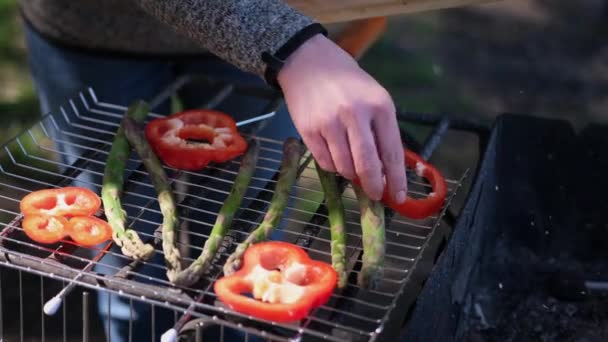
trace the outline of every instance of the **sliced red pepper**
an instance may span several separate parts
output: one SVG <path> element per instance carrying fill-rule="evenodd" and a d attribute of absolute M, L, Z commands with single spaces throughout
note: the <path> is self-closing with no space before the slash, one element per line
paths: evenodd
<path fill-rule="evenodd" d="M 447 186 L 444 178 L 438 170 L 415 153 L 404 148 L 405 163 L 406 167 L 414 170 L 418 176 L 423 177 L 428 180 L 432 187 L 432 191 L 426 198 L 414 199 L 408 196 L 403 204 L 397 204 L 389 194 L 386 187 L 382 199 L 383 203 L 403 216 L 415 219 L 424 219 L 438 212 L 443 206 L 447 193 Z M 355 179 L 356 184 L 360 184 L 359 180 Z"/>
<path fill-rule="evenodd" d="M 110 225 L 106 221 L 90 216 L 83 216 L 81 217 L 75 217 L 69 220 L 67 227 L 67 231 L 70 237 L 78 244 L 82 246 L 93 246 L 108 240 L 112 237 L 112 230 Z"/>
<path fill-rule="evenodd" d="M 25 216 L 34 215 L 63 216 L 67 217 L 80 216 L 86 216 L 94 214 L 101 207 L 101 199 L 92 191 L 88 189 L 80 187 L 66 187 L 54 189 L 46 189 L 33 192 L 25 196 L 20 203 L 20 210 Z"/>
<path fill-rule="evenodd" d="M 199 170 L 203 168 L 210 162 L 224 162 L 232 159 L 242 154 L 247 149 L 247 141 L 239 134 L 235 121 L 228 115 L 219 111 L 209 110 L 187 110 L 167 117 L 153 120 L 146 126 L 145 133 L 147 138 L 158 157 L 167 165 L 174 168 L 186 170 Z"/>
<path fill-rule="evenodd" d="M 22 226 L 26 235 L 31 239 L 37 242 L 46 244 L 55 243 L 59 241 L 65 237 L 67 233 L 67 228 L 68 222 L 66 218 L 58 216 L 32 215 L 24 218 L 22 222 Z"/>
<path fill-rule="evenodd" d="M 304 250 L 295 245 L 277 241 L 257 243 L 245 251 L 242 269 L 233 274 L 219 279 L 214 285 L 214 289 L 220 300 L 235 311 L 262 319 L 280 322 L 289 322 L 304 319 L 311 309 L 322 305 L 328 301 L 335 287 L 337 280 L 337 275 L 331 265 L 310 259 Z M 251 294 L 253 298 L 244 295 Z"/>
<path fill-rule="evenodd" d="M 424 160 L 417 154 L 409 150 L 404 150 L 405 156 L 405 163 L 408 168 L 415 170 L 416 174 L 428 180 L 432 187 L 432 191 L 427 197 L 419 199 L 414 199 L 407 197 L 405 202 L 401 204 L 397 204 L 386 190 L 383 197 L 383 202 L 392 209 L 404 216 L 415 219 L 422 219 L 430 216 L 438 212 L 443 206 L 447 193 L 447 186 L 443 176 L 436 168 Z"/>

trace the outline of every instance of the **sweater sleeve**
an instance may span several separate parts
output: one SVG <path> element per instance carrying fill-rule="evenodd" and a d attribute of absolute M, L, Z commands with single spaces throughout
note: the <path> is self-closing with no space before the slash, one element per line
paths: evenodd
<path fill-rule="evenodd" d="M 280 0 L 135 0 L 145 11 L 178 31 L 192 38 L 212 53 L 230 63 L 242 69 L 262 76 L 266 67 L 261 58 L 263 52 L 275 53 L 282 45 L 299 31 L 314 22 L 309 18 Z"/>

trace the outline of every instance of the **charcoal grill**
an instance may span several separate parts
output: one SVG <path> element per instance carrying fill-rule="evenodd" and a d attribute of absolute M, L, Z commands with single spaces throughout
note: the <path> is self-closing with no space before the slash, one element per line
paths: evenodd
<path fill-rule="evenodd" d="M 136 230 L 144 240 L 155 243 L 158 257 L 150 261 L 134 262 L 113 249 L 112 241 L 101 247 L 81 248 L 66 241 L 49 247 L 33 243 L 22 232 L 18 205 L 21 198 L 33 190 L 70 185 L 85 186 L 99 192 L 105 161 L 114 135 L 126 108 L 97 98 L 93 89 L 86 89 L 55 112 L 43 116 L 40 121 L 4 145 L 1 152 L 6 155 L 0 167 L 0 220 L 0 269 L 0 337 L 4 340 L 51 340 L 58 337 L 64 340 L 95 340 L 101 329 L 108 331 L 111 323 L 98 324 L 94 319 L 93 294 L 102 291 L 129 301 L 132 315 L 134 303 L 142 303 L 150 307 L 149 323 L 153 340 L 159 340 L 156 316 L 161 310 L 173 312 L 170 329 L 165 338 L 172 334 L 202 340 L 207 329 L 218 329 L 221 341 L 231 331 L 239 331 L 244 341 L 256 336 L 267 340 L 288 341 L 304 340 L 357 341 L 372 341 L 397 335 L 416 293 L 429 271 L 419 265 L 424 258 L 432 258 L 438 250 L 438 241 L 445 238 L 449 232 L 442 219 L 467 173 L 454 180 L 447 180 L 449 194 L 442 212 L 426 220 L 410 220 L 392 213 L 387 214 L 385 275 L 375 290 L 362 289 L 355 284 L 362 251 L 358 207 L 351 186 L 344 186 L 343 197 L 347 218 L 349 284 L 344 290 L 335 292 L 327 304 L 315 310 L 299 324 L 276 324 L 266 322 L 228 310 L 217 300 L 211 286 L 220 274 L 223 260 L 261 219 L 269 202 L 278 173 L 282 142 L 258 136 L 261 146 L 260 159 L 251 185 L 214 262 L 199 284 L 186 288 L 175 288 L 166 280 L 158 230 L 162 218 L 149 177 L 135 153 L 128 162 L 123 203 L 128 215 L 128 226 Z M 203 172 L 189 172 L 166 168 L 179 203 L 180 219 L 184 224 L 178 242 L 187 263 L 196 258 L 235 177 L 239 159 L 225 164 L 208 166 Z M 315 259 L 330 262 L 330 237 L 322 190 L 317 178 L 312 158 L 308 152 L 302 157 L 297 183 L 291 191 L 288 208 L 274 238 L 299 244 Z M 205 80 L 218 85 L 216 94 L 203 107 L 216 107 L 238 92 L 266 99 L 267 105 L 255 119 L 271 118 L 281 100 L 274 92 L 252 87 L 241 87 L 218 80 Z M 431 187 L 409 170 L 410 196 L 426 196 Z M 187 77 L 171 85 L 150 102 L 157 104 L 167 99 L 174 91 L 190 81 Z M 264 121 L 242 122 L 249 136 L 256 135 Z M 129 324 L 128 340 L 140 341 Z M 61 313 L 51 315 L 61 305 Z M 424 156 L 429 158 L 431 150 L 426 150 Z M 36 294 L 25 296 L 26 290 Z M 106 309 L 112 311 L 111 302 Z"/>

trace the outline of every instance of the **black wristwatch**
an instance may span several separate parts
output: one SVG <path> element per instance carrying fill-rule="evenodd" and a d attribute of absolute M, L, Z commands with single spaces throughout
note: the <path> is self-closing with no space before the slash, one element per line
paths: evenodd
<path fill-rule="evenodd" d="M 277 80 L 278 74 L 284 65 L 286 59 L 304 43 L 309 39 L 318 34 L 328 35 L 328 32 L 324 26 L 318 23 L 314 23 L 307 26 L 298 32 L 276 51 L 274 55 L 268 52 L 263 52 L 261 57 L 263 62 L 267 65 L 264 76 L 265 79 L 268 84 L 280 90 L 280 87 Z"/>

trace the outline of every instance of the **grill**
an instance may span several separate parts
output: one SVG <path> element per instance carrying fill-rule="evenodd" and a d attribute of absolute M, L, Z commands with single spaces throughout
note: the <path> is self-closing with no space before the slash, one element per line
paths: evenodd
<path fill-rule="evenodd" d="M 387 211 L 385 273 L 376 290 L 365 290 L 356 285 L 356 275 L 360 267 L 362 249 L 358 207 L 352 187 L 342 184 L 347 223 L 349 284 L 344 290 L 335 292 L 327 304 L 315 310 L 299 324 L 274 324 L 240 314 L 226 308 L 217 299 L 212 289 L 225 259 L 240 241 L 261 221 L 273 192 L 281 159 L 282 142 L 256 135 L 281 103 L 279 97 L 273 91 L 196 77 L 216 86 L 216 94 L 201 107 L 214 108 L 233 97 L 243 95 L 264 98 L 268 104 L 251 120 L 239 123 L 249 137 L 256 136 L 262 145 L 256 172 L 232 226 L 222 243 L 219 253 L 199 284 L 190 288 L 174 287 L 166 280 L 158 228 L 162 219 L 154 191 L 147 174 L 135 152 L 128 161 L 123 205 L 128 215 L 128 226 L 137 231 L 143 239 L 156 244 L 156 257 L 149 261 L 135 262 L 123 256 L 111 241 L 102 247 L 84 248 L 65 242 L 50 246 L 33 243 L 22 233 L 19 200 L 33 190 L 71 185 L 85 186 L 99 193 L 106 157 L 126 107 L 98 100 L 93 89 L 84 90 L 56 112 L 43 116 L 40 121 L 4 145 L 1 152 L 7 155 L 0 166 L 0 226 L 0 263 L 2 268 L 0 284 L 0 337 L 9 340 L 51 340 L 59 336 L 66 340 L 94 340 L 102 331 L 110 331 L 110 320 L 100 325 L 93 318 L 92 293 L 107 293 L 109 298 L 121 297 L 129 304 L 129 318 L 133 321 L 134 305 L 148 306 L 150 328 L 153 341 L 162 338 L 156 329 L 161 313 L 170 312 L 171 321 L 164 339 L 172 341 L 171 334 L 202 341 L 208 330 L 218 331 L 220 341 L 236 331 L 244 341 L 257 336 L 267 340 L 286 341 L 290 340 L 371 341 L 398 333 L 416 293 L 429 271 L 420 261 L 431 258 L 438 250 L 438 242 L 450 233 L 442 219 L 467 173 L 457 180 L 447 180 L 449 195 L 440 214 L 425 220 L 410 220 Z M 213 165 L 200 172 L 189 172 L 166 168 L 174 190 L 182 223 L 178 245 L 187 264 L 197 257 L 236 175 L 239 159 L 231 162 Z M 315 259 L 330 262 L 330 238 L 323 192 L 317 178 L 311 155 L 307 151 L 301 159 L 297 183 L 291 191 L 289 205 L 273 238 L 299 244 Z M 410 197 L 426 196 L 431 187 L 409 170 Z M 154 105 L 167 99 L 178 89 L 195 78 L 189 77 L 177 81 L 150 102 Z M 129 323 L 128 340 L 140 340 Z M 99 305 L 112 313 L 112 301 Z M 71 319 L 75 311 L 82 319 Z M 63 304 L 61 314 L 53 314 Z M 28 290 L 36 295 L 25 295 Z"/>

